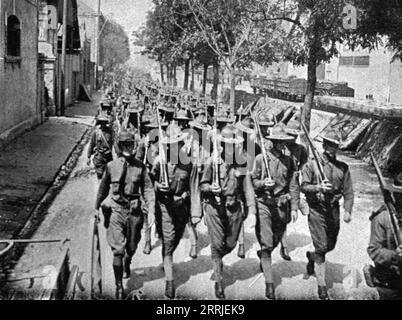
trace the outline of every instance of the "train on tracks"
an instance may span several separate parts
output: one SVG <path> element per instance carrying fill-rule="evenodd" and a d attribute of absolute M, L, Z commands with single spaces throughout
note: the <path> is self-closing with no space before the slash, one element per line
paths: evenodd
<path fill-rule="evenodd" d="M 250 84 L 254 91 L 254 94 L 261 94 L 268 95 L 269 97 L 298 102 L 302 102 L 304 101 L 307 89 L 307 80 L 305 79 L 293 77 L 283 78 L 252 77 L 251 77 Z M 354 97 L 355 93 L 354 89 L 349 87 L 347 82 L 318 81 L 317 83 L 315 95 L 320 96 Z"/>

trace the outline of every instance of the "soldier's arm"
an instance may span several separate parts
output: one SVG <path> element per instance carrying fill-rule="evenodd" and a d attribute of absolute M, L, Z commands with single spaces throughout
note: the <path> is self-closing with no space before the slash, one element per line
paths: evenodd
<path fill-rule="evenodd" d="M 387 233 L 387 227 L 385 222 L 385 218 L 383 215 L 379 215 L 374 218 L 371 224 L 371 229 L 369 245 L 367 250 L 368 254 L 375 264 L 385 267 L 390 267 L 390 266 L 398 263 L 397 255 L 396 250 L 393 250 L 386 247 L 388 234 Z"/>
<path fill-rule="evenodd" d="M 202 193 L 209 193 L 211 192 L 212 176 L 212 164 L 210 160 L 206 165 L 202 175 L 202 177 L 200 181 L 200 189 Z"/>
<path fill-rule="evenodd" d="M 291 198 L 291 210 L 293 211 L 297 211 L 299 207 L 300 199 L 300 188 L 297 171 L 296 170 L 294 162 L 290 159 L 289 178 L 290 176 L 289 191 Z"/>
<path fill-rule="evenodd" d="M 146 149 L 145 144 L 144 142 L 140 142 L 137 148 L 137 152 L 136 156 L 139 161 L 143 162 L 146 155 L 145 154 Z"/>
<path fill-rule="evenodd" d="M 314 165 L 313 160 L 309 162 L 303 167 L 301 174 L 302 175 L 301 190 L 304 193 L 316 193 L 320 192 L 320 186 L 316 184 L 315 179 L 315 174 L 313 166 Z"/>
<path fill-rule="evenodd" d="M 152 181 L 144 165 L 142 173 L 142 186 L 141 190 L 147 209 L 148 215 L 153 216 L 154 216 L 155 212 L 155 203 L 156 199 L 154 187 L 152 183 Z"/>
<path fill-rule="evenodd" d="M 105 171 L 104 173 L 98 189 L 97 197 L 95 205 L 95 209 L 98 210 L 99 210 L 101 203 L 105 200 L 109 193 L 111 181 L 110 174 L 108 166 L 107 166 Z"/>
<path fill-rule="evenodd" d="M 249 172 L 247 172 L 243 180 L 243 190 L 245 197 L 245 205 L 249 208 L 248 212 L 256 212 L 250 209 L 256 208 L 256 203 L 255 194 L 252 181 L 251 176 Z"/>
<path fill-rule="evenodd" d="M 149 174 L 153 180 L 154 181 L 159 181 L 160 175 L 160 160 L 158 155 L 154 160 L 151 170 Z"/>
<path fill-rule="evenodd" d="M 344 207 L 345 211 L 351 213 L 353 208 L 354 200 L 354 193 L 352 180 L 351 175 L 349 169 L 347 169 L 343 181 L 343 189 L 344 203 Z"/>
<path fill-rule="evenodd" d="M 300 167 L 301 169 L 305 166 L 308 161 L 308 152 L 304 145 L 300 145 Z M 297 167 L 296 169 L 298 169 Z"/>
<path fill-rule="evenodd" d="M 253 186 L 256 191 L 260 191 L 264 190 L 264 182 L 262 179 L 262 169 L 263 165 L 262 156 L 260 155 L 259 154 L 256 158 L 253 169 L 251 173 L 251 177 Z"/>

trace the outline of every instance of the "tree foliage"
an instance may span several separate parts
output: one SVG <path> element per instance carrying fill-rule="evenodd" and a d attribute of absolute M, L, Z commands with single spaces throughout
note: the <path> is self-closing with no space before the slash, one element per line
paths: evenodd
<path fill-rule="evenodd" d="M 104 25 L 100 39 L 100 61 L 104 68 L 105 72 L 110 72 L 114 70 L 117 66 L 123 64 L 130 59 L 130 45 L 128 36 L 122 26 L 115 22 L 110 20 L 105 21 L 103 16 L 101 20 L 101 25 Z"/>

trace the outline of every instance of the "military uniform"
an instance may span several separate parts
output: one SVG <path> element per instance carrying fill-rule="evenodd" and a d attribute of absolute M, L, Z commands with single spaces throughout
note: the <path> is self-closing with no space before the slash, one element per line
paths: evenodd
<path fill-rule="evenodd" d="M 346 164 L 337 160 L 330 160 L 324 153 L 322 156 L 323 160 L 322 165 L 325 173 L 330 182 L 333 186 L 333 191 L 322 198 L 318 188 L 319 183 L 319 178 L 317 166 L 314 160 L 310 160 L 303 168 L 302 173 L 301 191 L 305 193 L 307 202 L 310 208 L 309 223 L 309 227 L 315 250 L 317 260 L 321 262 L 325 262 L 325 255 L 335 248 L 340 227 L 340 215 L 339 200 L 344 196 L 344 203 L 345 211 L 350 212 L 352 211 L 354 200 L 354 194 L 350 171 Z"/>
<path fill-rule="evenodd" d="M 211 158 L 205 168 L 200 183 L 200 187 L 203 199 L 203 209 L 206 223 L 211 244 L 211 256 L 214 264 L 215 284 L 215 295 L 219 298 L 224 298 L 224 293 L 222 285 L 222 258 L 233 250 L 237 244 L 243 221 L 246 219 L 245 212 L 253 212 L 250 214 L 255 214 L 256 207 L 255 198 L 250 175 L 245 169 L 235 163 L 226 163 L 220 158 L 215 160 L 219 161 L 217 174 L 221 191 L 219 195 L 213 193 L 214 160 Z M 243 142 L 243 139 L 226 139 L 225 135 L 229 136 L 233 134 L 234 130 L 230 125 L 223 129 L 220 139 L 225 143 L 232 143 L 237 146 Z M 245 206 L 248 210 L 242 210 L 242 200 Z M 234 152 L 239 149 L 235 147 Z"/>
<path fill-rule="evenodd" d="M 286 229 L 286 225 L 290 222 L 290 211 L 298 210 L 299 192 L 298 185 L 294 174 L 295 170 L 294 164 L 291 158 L 283 154 L 277 155 L 269 151 L 267 152 L 269 159 L 268 164 L 272 177 L 275 182 L 275 189 L 267 191 L 264 186 L 264 180 L 268 177 L 266 171 L 262 153 L 257 156 L 254 169 L 251 174 L 257 198 L 257 216 L 256 235 L 261 247 L 261 251 L 267 251 L 272 252 L 279 242 Z"/>
<path fill-rule="evenodd" d="M 156 224 L 158 232 L 162 238 L 162 252 L 166 281 L 166 287 L 165 294 L 168 298 L 173 299 L 175 295 L 175 291 L 173 277 L 173 254 L 179 243 L 182 237 L 190 215 L 190 177 L 192 169 L 192 165 L 190 161 L 186 163 L 182 161 L 187 155 L 182 148 L 186 135 L 182 134 L 180 128 L 176 126 L 167 130 L 167 137 L 163 137 L 161 143 L 170 145 L 170 148 L 178 148 L 175 150 L 170 150 L 169 154 L 177 159 L 164 159 L 168 162 L 164 164 L 167 175 L 168 186 L 163 187 L 161 178 L 163 178 L 161 171 L 161 161 L 160 154 L 156 159 L 151 172 L 156 185 L 157 206 L 156 207 Z M 162 188 L 168 188 L 163 191 Z"/>
<path fill-rule="evenodd" d="M 155 197 L 153 186 L 150 178 L 143 164 L 136 159 L 128 162 L 122 156 L 108 165 L 100 185 L 98 195 L 96 207 L 98 209 L 103 201 L 111 190 L 110 196 L 112 212 L 110 223 L 107 233 L 107 238 L 110 245 L 115 256 L 123 256 L 127 250 L 129 257 L 134 254 L 141 236 L 140 231 L 142 227 L 143 219 L 143 215 L 140 209 L 141 205 L 140 200 L 141 195 L 144 197 L 146 207 L 151 215 L 153 210 L 148 210 L 154 205 Z"/>
<path fill-rule="evenodd" d="M 383 288 L 393 290 L 393 294 L 401 299 L 402 299 L 402 257 L 396 253 L 397 247 L 391 224 L 390 216 L 384 205 L 383 207 L 371 216 L 371 229 L 369 245 L 367 250 L 370 257 L 375 265 L 375 278 L 377 283 L 373 283 L 376 285 Z M 400 227 L 402 228 L 402 223 L 400 223 Z"/>
<path fill-rule="evenodd" d="M 371 228 L 369 245 L 367 251 L 371 259 L 374 263 L 374 267 L 366 265 L 363 271 L 368 285 L 377 288 L 381 300 L 402 300 L 402 248 L 398 248 L 396 237 L 390 215 L 387 208 L 384 204 L 370 216 L 371 224 Z M 395 221 L 399 228 L 395 232 L 401 232 L 402 226 L 402 174 L 397 174 L 394 179 L 394 184 L 391 186 L 385 186 L 386 191 L 393 195 L 392 204 L 395 209 L 396 218 Z M 398 235 L 402 238 L 402 233 Z"/>
<path fill-rule="evenodd" d="M 122 289 L 123 257 L 125 256 L 124 263 L 126 271 L 129 275 L 129 267 L 132 257 L 135 253 L 139 242 L 141 238 L 141 231 L 144 220 L 144 215 L 141 208 L 146 208 L 148 214 L 154 215 L 155 199 L 155 192 L 151 180 L 143 163 L 132 157 L 129 158 L 121 157 L 108 164 L 99 187 L 95 208 L 97 211 L 101 206 L 105 215 L 105 225 L 107 228 L 107 240 L 112 250 L 114 258 L 113 263 L 117 287 Z M 145 202 L 145 207 L 141 203 L 142 198 Z M 130 135 L 130 139 L 134 142 L 134 138 Z"/>
<path fill-rule="evenodd" d="M 212 258 L 222 258 L 233 250 L 236 246 L 242 222 L 244 221 L 245 217 L 241 207 L 241 201 L 244 197 L 247 207 L 255 207 L 255 199 L 251 179 L 249 174 L 238 176 L 241 171 L 236 165 L 228 165 L 222 161 L 219 166 L 220 180 L 222 189 L 221 204 L 217 203 L 214 195 L 209 191 L 212 181 L 212 163 L 207 164 L 200 182 L 203 197 L 205 218 L 211 243 L 211 254 Z"/>
<path fill-rule="evenodd" d="M 101 130 L 100 128 L 96 128 L 91 138 L 87 156 L 89 160 L 94 153 L 93 163 L 95 167 L 96 172 L 98 179 L 101 179 L 105 170 L 106 166 L 109 162 L 113 160 L 112 148 L 113 144 L 113 137 L 112 130 Z"/>

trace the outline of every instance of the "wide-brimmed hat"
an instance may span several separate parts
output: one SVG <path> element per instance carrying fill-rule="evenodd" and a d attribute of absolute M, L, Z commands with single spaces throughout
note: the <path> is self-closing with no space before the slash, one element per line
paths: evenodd
<path fill-rule="evenodd" d="M 142 106 L 138 103 L 134 104 L 130 104 L 127 110 L 128 113 L 140 113 L 144 111 L 144 107 Z"/>
<path fill-rule="evenodd" d="M 180 110 L 179 110 L 174 118 L 174 120 L 189 121 L 190 121 L 193 119 L 189 117 L 188 112 L 187 110 L 182 109 Z"/>
<path fill-rule="evenodd" d="M 125 97 L 122 99 L 122 103 L 126 104 L 130 104 L 131 102 L 130 98 Z"/>
<path fill-rule="evenodd" d="M 232 144 L 236 144 L 234 145 L 240 144 L 244 142 L 244 139 L 238 135 L 238 131 L 236 129 L 233 125 L 226 125 L 222 130 L 217 136 L 217 138 L 221 143 Z"/>
<path fill-rule="evenodd" d="M 175 108 L 170 104 L 162 104 L 162 105 L 158 107 L 158 109 L 167 113 L 175 113 Z"/>
<path fill-rule="evenodd" d="M 103 107 L 112 107 L 112 102 L 108 99 L 104 99 L 100 101 L 100 106 Z"/>
<path fill-rule="evenodd" d="M 204 122 L 201 122 L 196 120 L 194 121 L 189 122 L 190 127 L 204 131 L 208 131 L 212 130 L 212 128 L 208 123 Z"/>
<path fill-rule="evenodd" d="M 276 124 L 274 115 L 271 113 L 261 113 L 258 120 L 260 126 L 267 127 L 272 127 Z"/>
<path fill-rule="evenodd" d="M 322 134 L 320 134 L 320 137 L 323 141 L 324 142 L 326 141 L 339 146 L 341 143 L 341 138 L 338 133 L 333 130 L 331 130 Z"/>
<path fill-rule="evenodd" d="M 96 121 L 99 123 L 100 122 L 104 122 L 108 123 L 110 120 L 106 115 L 102 114 L 101 114 L 96 117 Z"/>
<path fill-rule="evenodd" d="M 181 131 L 180 127 L 174 124 L 170 124 L 166 130 L 165 137 L 162 138 L 162 143 L 167 144 L 172 144 L 177 143 L 183 141 L 188 137 L 189 133 Z"/>
<path fill-rule="evenodd" d="M 145 127 L 149 128 L 150 129 L 154 129 L 159 128 L 158 123 L 155 119 L 153 121 L 149 121 L 149 123 L 144 125 L 146 126 Z M 162 124 L 161 122 L 161 127 L 164 128 L 168 127 L 169 124 L 167 122 L 163 122 Z"/>
<path fill-rule="evenodd" d="M 292 120 L 288 122 L 286 126 L 285 131 L 289 134 L 293 136 L 299 136 L 302 132 L 300 129 L 300 122 L 299 122 L 295 120 Z"/>
<path fill-rule="evenodd" d="M 135 138 L 134 134 L 128 131 L 121 131 L 118 136 L 118 142 L 135 142 Z"/>
<path fill-rule="evenodd" d="M 235 126 L 239 131 L 249 134 L 254 134 L 254 124 L 253 120 L 249 117 L 247 117 L 241 121 L 237 122 Z"/>
<path fill-rule="evenodd" d="M 270 140 L 273 141 L 278 141 L 289 142 L 294 140 L 294 137 L 287 134 L 285 130 L 283 125 L 277 125 L 271 130 L 270 134 L 265 136 L 265 138 Z"/>
<path fill-rule="evenodd" d="M 394 176 L 393 183 L 389 185 L 388 184 L 385 188 L 389 191 L 393 193 L 402 193 L 402 172 L 401 172 L 399 173 L 398 173 Z"/>

